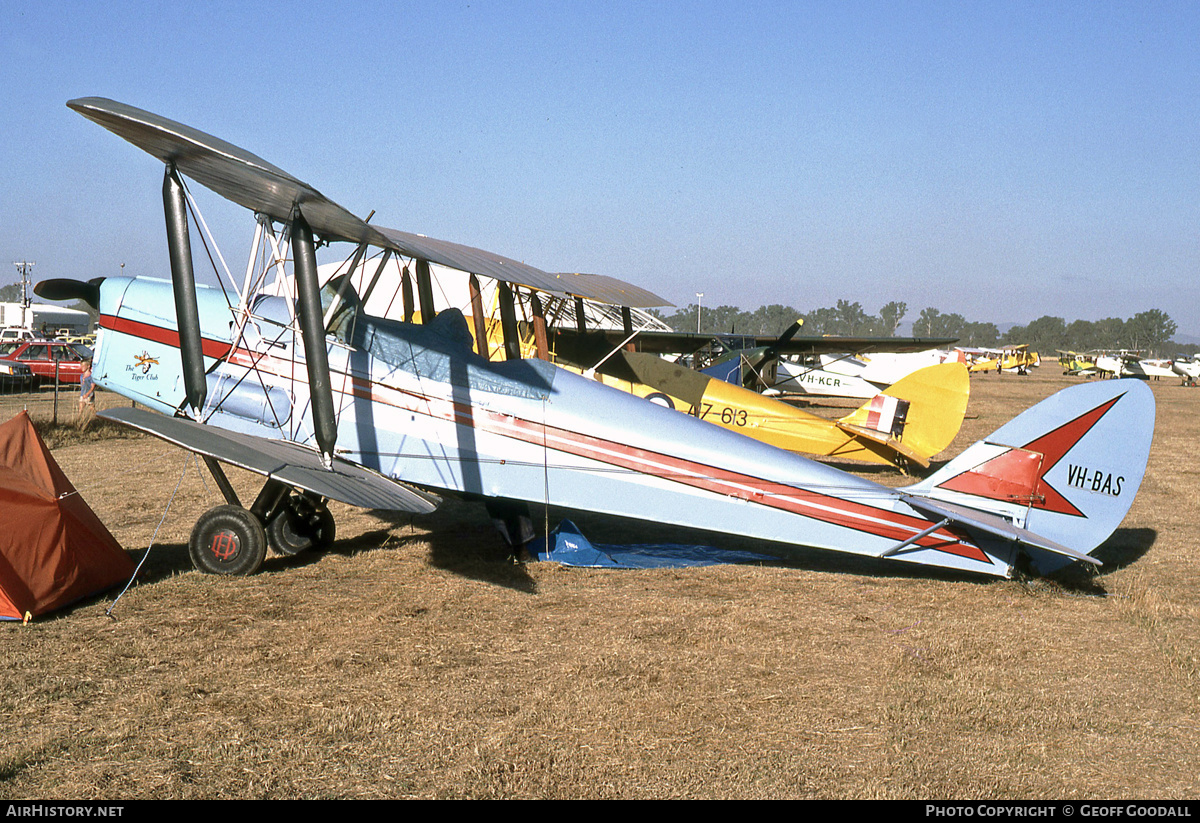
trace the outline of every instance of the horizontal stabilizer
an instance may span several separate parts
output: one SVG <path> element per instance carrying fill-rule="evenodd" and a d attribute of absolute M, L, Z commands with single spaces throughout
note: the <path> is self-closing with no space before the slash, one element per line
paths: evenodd
<path fill-rule="evenodd" d="M 908 505 L 925 513 L 948 519 L 952 522 L 988 533 L 1001 538 L 1021 543 L 1071 558 L 1099 566 L 1102 562 L 1087 554 L 1057 543 L 1018 526 L 1001 517 L 943 501 L 933 501 L 927 498 L 902 493 L 901 497 Z"/>
<path fill-rule="evenodd" d="M 431 513 L 441 501 L 437 496 L 393 480 L 363 467 L 335 457 L 332 470 L 324 468 L 319 453 L 294 442 L 272 440 L 233 432 L 182 418 L 168 417 L 145 409 L 133 408 L 117 408 L 101 412 L 100 416 L 153 435 L 188 450 L 273 479 L 283 484 L 361 508 L 418 513 Z"/>
<path fill-rule="evenodd" d="M 900 440 L 892 436 L 888 433 L 867 427 L 836 421 L 837 428 L 851 435 L 878 443 L 899 454 L 911 461 L 925 468 L 930 465 L 929 457 L 909 447 Z"/>

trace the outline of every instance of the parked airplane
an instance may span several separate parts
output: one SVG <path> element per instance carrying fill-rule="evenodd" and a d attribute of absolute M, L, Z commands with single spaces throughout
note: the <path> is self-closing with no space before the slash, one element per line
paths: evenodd
<path fill-rule="evenodd" d="M 824 354 L 802 357 L 782 358 L 778 364 L 772 391 L 807 395 L 858 398 L 871 397 L 921 369 L 949 362 L 965 364 L 965 359 L 959 351 L 932 348 L 919 352 L 889 353 L 883 352 L 857 356 L 851 353 Z"/>
<path fill-rule="evenodd" d="M 807 336 L 798 335 L 804 321 L 798 320 L 777 338 L 724 335 L 716 339 L 721 350 L 694 366 L 711 376 L 767 394 L 796 393 L 851 397 L 869 399 L 917 369 L 955 359 L 965 362 L 961 357 L 950 358 L 934 350 L 956 342 L 954 338 L 930 338 Z M 839 380 L 842 375 L 857 375 L 856 367 L 869 370 L 865 381 Z M 676 338 L 697 339 L 700 335 L 674 333 Z M 654 341 L 660 337 L 645 335 Z M 829 374 L 821 370 L 829 366 Z"/>
<path fill-rule="evenodd" d="M 1172 362 L 1171 367 L 1172 371 L 1177 375 L 1181 377 L 1185 386 L 1195 386 L 1200 379 L 1200 355 L 1194 355 L 1190 358 L 1177 358 Z"/>
<path fill-rule="evenodd" d="M 1079 353 L 1072 351 L 1059 351 L 1059 362 L 1063 369 L 1064 375 L 1091 377 L 1099 373 L 1096 363 L 1096 355 L 1088 353 Z"/>
<path fill-rule="evenodd" d="M 95 366 L 96 381 L 149 407 L 114 410 L 107 415 L 204 456 L 228 502 L 200 516 L 188 545 L 192 561 L 205 572 L 246 574 L 258 568 L 269 544 L 286 554 L 326 544 L 335 530 L 325 499 L 376 508 L 428 513 L 439 503 L 436 490 L 513 505 L 533 503 L 588 510 L 760 538 L 786 557 L 799 545 L 1006 577 L 1018 563 L 1043 573 L 1074 561 L 1099 564 L 1090 554 L 1121 523 L 1142 480 L 1153 430 L 1153 394 L 1139 381 L 1107 381 L 1075 386 L 1027 411 L 923 481 L 905 488 L 889 488 L 643 401 L 537 359 L 490 362 L 474 352 L 462 313 L 447 310 L 418 325 L 373 317 L 361 309 L 370 296 L 350 290 L 348 277 L 322 294 L 317 283 L 314 237 L 411 259 L 418 274 L 431 262 L 549 291 L 555 278 L 542 271 L 486 252 L 370 225 L 263 159 L 189 127 L 113 101 L 87 97 L 67 105 L 162 160 L 172 282 L 141 278 L 42 282 L 38 294 L 51 299 L 85 299 L 101 311 Z M 196 286 L 192 265 L 183 174 L 259 214 L 258 243 L 239 289 Z M 219 464 L 239 465 L 267 478 L 254 504 L 244 508 Z M 290 257 L 296 298 L 261 295 L 267 270 L 280 271 Z"/>
<path fill-rule="evenodd" d="M 844 460 L 892 464 L 906 471 L 913 465 L 928 467 L 932 458 L 950 446 L 962 425 L 969 394 L 969 378 L 965 367 L 957 362 L 933 366 L 913 374 L 874 396 L 860 407 L 839 419 L 827 419 L 782 401 L 646 353 L 619 350 L 580 360 L 578 354 L 566 359 L 580 365 L 604 360 L 595 369 L 601 382 L 789 451 Z"/>
<path fill-rule="evenodd" d="M 962 349 L 962 351 L 972 358 L 969 368 L 972 373 L 994 371 L 998 373 L 1002 370 L 1013 371 L 1022 375 L 1027 374 L 1029 368 L 1038 366 L 1040 361 L 1038 353 L 1029 351 L 1027 343 L 1002 347 L 998 349 Z"/>
<path fill-rule="evenodd" d="M 1130 377 L 1142 379 L 1158 379 L 1162 377 L 1172 377 L 1176 374 L 1170 365 L 1148 360 L 1141 359 L 1138 352 L 1123 350 L 1118 352 L 1108 351 L 1100 352 L 1096 357 L 1096 366 L 1098 371 L 1109 377 Z"/>

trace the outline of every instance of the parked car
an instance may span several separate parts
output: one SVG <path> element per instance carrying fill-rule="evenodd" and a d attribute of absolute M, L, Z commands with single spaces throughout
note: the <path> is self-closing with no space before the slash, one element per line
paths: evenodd
<path fill-rule="evenodd" d="M 0 390 L 19 391 L 26 391 L 32 384 L 34 379 L 32 373 L 27 365 L 13 361 L 6 361 L 0 358 Z"/>
<path fill-rule="evenodd" d="M 15 342 L 20 342 L 35 339 L 35 336 L 30 330 L 18 327 L 6 327 L 0 330 L 0 344 Z"/>
<path fill-rule="evenodd" d="M 86 346 L 54 340 L 36 340 L 34 341 L 21 341 L 12 352 L 0 356 L 0 366 L 9 365 L 25 366 L 33 376 L 42 381 L 53 381 L 57 373 L 58 381 L 69 383 L 80 383 L 84 361 L 92 359 L 92 352 Z"/>

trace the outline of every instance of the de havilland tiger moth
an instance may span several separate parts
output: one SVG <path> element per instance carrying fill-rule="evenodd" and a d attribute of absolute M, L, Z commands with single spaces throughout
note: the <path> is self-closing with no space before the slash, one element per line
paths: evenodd
<path fill-rule="evenodd" d="M 163 189 L 172 280 L 124 277 L 43 281 L 37 291 L 48 299 L 85 299 L 101 312 L 93 373 L 98 384 L 149 407 L 117 409 L 104 414 L 203 456 L 227 501 L 199 517 L 188 546 L 194 564 L 206 573 L 249 574 L 260 566 L 269 545 L 285 555 L 329 543 L 335 529 L 327 500 L 376 509 L 430 513 L 446 493 L 484 500 L 501 512 L 535 504 L 598 512 L 760 539 L 781 557 L 807 546 L 1006 578 L 1018 567 L 1045 574 L 1073 562 L 1100 565 L 1091 554 L 1123 520 L 1143 477 L 1153 432 L 1154 396 L 1140 381 L 1112 380 L 1071 387 L 1034 406 L 918 483 L 898 489 L 884 486 L 646 401 L 538 359 L 488 360 L 474 351 L 462 313 L 444 310 L 420 325 L 371 316 L 363 311 L 372 286 L 357 294 L 344 277 L 322 292 L 316 275 L 316 241 L 354 243 L 353 262 L 374 254 L 411 260 L 423 294 L 430 263 L 500 280 L 503 286 L 604 300 L 594 289 L 487 252 L 369 224 L 260 157 L 190 127 L 111 100 L 86 97 L 67 105 L 158 158 L 166 165 Z M 243 280 L 225 290 L 196 284 L 192 264 L 186 176 L 258 215 L 256 243 Z M 224 474 L 223 463 L 247 469 L 267 478 L 255 502 L 244 507 Z M 295 296 L 264 296 L 265 277 L 290 267 Z"/>

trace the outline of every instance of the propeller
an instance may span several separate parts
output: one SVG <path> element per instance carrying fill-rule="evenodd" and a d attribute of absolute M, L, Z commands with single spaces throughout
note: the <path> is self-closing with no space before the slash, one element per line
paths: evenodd
<path fill-rule="evenodd" d="M 82 300 L 94 309 L 99 309 L 100 293 L 100 286 L 105 277 L 97 277 L 85 282 L 73 279 L 63 278 L 50 279 L 41 281 L 34 286 L 33 290 L 36 295 L 44 299 L 55 301 Z"/>
<path fill-rule="evenodd" d="M 779 349 L 788 342 L 799 332 L 803 325 L 803 317 L 794 322 L 777 340 L 772 346 L 768 347 L 764 354 L 764 361 L 769 360 L 777 359 L 779 355 Z"/>
<path fill-rule="evenodd" d="M 746 388 L 756 388 L 756 383 L 761 383 L 763 388 L 770 388 L 770 384 L 774 379 L 773 370 L 780 355 L 780 348 L 790 341 L 800 330 L 803 325 L 802 317 L 787 328 L 777 339 L 775 343 L 761 350 L 761 354 L 750 363 L 750 372 L 745 379 Z"/>

